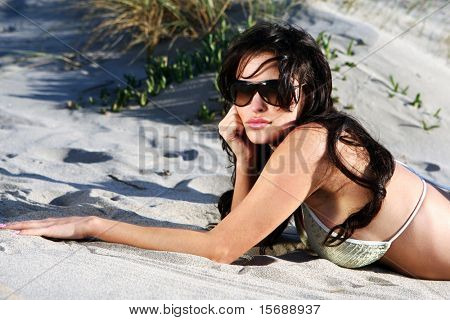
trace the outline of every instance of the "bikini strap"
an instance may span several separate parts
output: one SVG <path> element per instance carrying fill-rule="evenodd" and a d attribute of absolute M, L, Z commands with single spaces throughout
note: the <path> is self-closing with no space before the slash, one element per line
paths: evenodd
<path fill-rule="evenodd" d="M 415 216 L 421 207 L 422 204 L 424 200 L 425 196 L 427 192 L 427 184 L 424 179 L 421 179 L 423 186 L 423 188 L 421 196 L 413 211 L 410 216 L 404 224 L 396 234 L 389 240 L 387 242 L 391 243 L 397 239 L 408 226 Z"/>

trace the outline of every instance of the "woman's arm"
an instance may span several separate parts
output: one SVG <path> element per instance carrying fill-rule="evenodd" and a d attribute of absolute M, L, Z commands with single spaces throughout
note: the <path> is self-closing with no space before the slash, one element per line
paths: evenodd
<path fill-rule="evenodd" d="M 327 164 L 326 157 L 326 134 L 316 129 L 296 129 L 289 134 L 271 156 L 260 176 L 251 188 L 245 179 L 249 177 L 240 173 L 244 181 L 238 190 L 241 197 L 240 202 L 232 210 L 213 230 L 204 232 L 186 230 L 151 227 L 141 227 L 119 222 L 100 220 L 94 229 L 101 234 L 97 236 L 104 241 L 122 243 L 147 249 L 180 252 L 202 256 L 221 263 L 231 263 L 258 243 L 290 216 L 295 209 L 312 193 L 320 187 Z M 242 195 L 248 187 L 247 195 Z"/>
<path fill-rule="evenodd" d="M 31 220 L 18 222 L 14 222 L 0 225 L 0 229 L 7 229 L 14 230 L 18 235 L 41 236 L 63 239 L 81 239 L 89 237 L 95 237 L 104 241 L 129 245 L 146 249 L 187 253 L 205 257 L 211 260 L 218 261 L 217 246 L 211 234 L 205 231 L 142 226 L 106 219 L 94 216 L 70 216 L 72 217 L 54 218 L 49 218 L 41 220 Z"/>
<path fill-rule="evenodd" d="M 201 231 L 182 229 L 143 226 L 141 226 L 100 218 L 93 219 L 90 235 L 104 241 L 129 245 L 145 249 L 185 253 L 205 257 L 211 260 L 217 260 L 216 247 L 210 234 L 206 231 Z"/>
<path fill-rule="evenodd" d="M 236 179 L 233 194 L 232 201 L 231 210 L 235 209 L 240 202 L 245 198 L 255 183 L 257 178 L 253 170 L 244 165 L 238 163 L 236 166 Z"/>
<path fill-rule="evenodd" d="M 324 181 L 323 177 L 327 170 L 329 165 L 326 154 L 326 128 L 297 128 L 290 133 L 277 148 L 268 161 L 259 177 L 245 198 L 210 232 L 215 242 L 221 244 L 218 260 L 223 263 L 230 263 L 234 261 L 262 240 L 291 215 L 306 198 L 320 188 Z"/>
<path fill-rule="evenodd" d="M 93 236 L 106 241 L 125 244 L 146 249 L 180 252 L 202 256 L 221 263 L 231 263 L 263 239 L 279 225 L 311 194 L 319 188 L 323 180 L 323 172 L 327 165 L 326 156 L 326 137 L 315 130 L 296 129 L 289 134 L 272 155 L 260 176 L 248 194 L 233 211 L 212 230 L 203 232 L 189 230 L 139 226 L 126 223 L 91 217 L 52 218 L 38 221 L 17 222 L 3 227 L 7 229 L 22 230 L 19 234 L 32 235 L 40 235 L 57 238 L 76 239 Z"/>

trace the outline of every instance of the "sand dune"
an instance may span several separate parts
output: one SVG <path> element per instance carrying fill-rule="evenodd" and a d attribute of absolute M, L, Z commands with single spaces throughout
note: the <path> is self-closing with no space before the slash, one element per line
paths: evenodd
<path fill-rule="evenodd" d="M 154 100 L 167 111 L 154 108 L 128 110 L 118 114 L 101 115 L 89 107 L 74 112 L 64 108 L 64 101 L 75 98 L 85 89 L 112 80 L 101 69 L 87 65 L 81 70 L 65 70 L 60 62 L 45 63 L 45 57 L 17 61 L 11 50 L 36 50 L 59 53 L 68 49 L 49 36 L 3 7 L 0 16 L 0 222 L 78 215 L 94 215 L 144 225 L 200 229 L 218 221 L 219 215 L 216 206 L 218 196 L 230 187 L 227 159 L 221 148 L 214 125 L 184 125 L 180 120 L 193 119 L 201 102 L 215 96 L 211 73 L 171 87 Z M 450 298 L 450 282 L 409 279 L 375 264 L 355 271 L 343 269 L 326 260 L 312 257 L 299 249 L 293 225 L 285 231 L 284 242 L 262 254 L 255 247 L 232 265 L 219 264 L 200 257 L 185 254 L 151 251 L 89 239 L 81 241 L 62 241 L 41 237 L 18 236 L 7 230 L 0 230 L 0 297 L 8 299 L 435 299 Z M 348 112 L 358 117 L 374 135 L 400 160 L 410 165 L 422 175 L 442 185 L 450 185 L 448 94 L 450 74 L 442 36 L 447 27 L 441 14 L 450 12 L 448 7 L 434 19 L 428 20 L 423 32 L 399 38 L 374 53 L 419 16 L 418 8 L 409 12 L 403 8 L 385 9 L 397 18 L 384 23 L 380 16 L 381 4 L 375 8 L 360 6 L 348 11 L 333 4 L 311 1 L 311 6 L 296 6 L 285 15 L 286 20 L 301 25 L 315 36 L 323 30 L 333 34 L 332 44 L 344 51 L 351 38 L 357 39 L 354 56 L 339 55 L 332 63 L 357 62 L 357 68 L 343 68 L 333 79 L 340 107 L 354 105 Z M 50 29 L 62 40 L 75 44 L 78 36 L 77 21 L 72 14 L 50 15 L 50 8 L 60 5 L 61 1 L 9 1 L 25 14 Z M 105 59 L 101 65 L 120 77 L 124 73 L 142 73 L 142 60 L 128 66 L 129 56 Z M 404 86 L 409 85 L 408 95 L 388 98 L 389 77 L 391 73 Z M 442 108 L 439 127 L 427 132 L 421 128 L 421 119 L 434 124 L 437 120 L 432 115 L 438 107 Z M 407 105 L 420 91 L 424 106 L 419 110 Z M 423 9 L 425 15 L 441 4 L 438 0 L 434 6 Z M 397 25 L 395 30 L 386 27 L 388 23 Z"/>

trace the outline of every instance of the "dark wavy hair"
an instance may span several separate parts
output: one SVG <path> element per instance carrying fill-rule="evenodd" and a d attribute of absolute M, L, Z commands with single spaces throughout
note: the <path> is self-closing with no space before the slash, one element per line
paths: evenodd
<path fill-rule="evenodd" d="M 350 238 L 355 229 L 367 226 L 378 213 L 386 194 L 385 186 L 392 176 L 394 169 L 394 161 L 390 152 L 380 144 L 374 140 L 356 119 L 336 109 L 331 98 L 332 82 L 330 67 L 314 38 L 300 27 L 286 23 L 279 23 L 259 22 L 234 39 L 227 50 L 217 81 L 220 92 L 226 101 L 224 107 L 225 113 L 232 107 L 230 92 L 230 86 L 238 78 L 236 74 L 240 65 L 246 65 L 251 57 L 264 52 L 272 53 L 276 57 L 282 57 L 278 62 L 281 84 L 279 89 L 280 93 L 286 92 L 293 79 L 297 79 L 303 85 L 303 108 L 296 121 L 296 126 L 312 123 L 322 124 L 327 130 L 327 156 L 330 163 L 350 179 L 359 185 L 370 190 L 373 196 L 371 200 L 359 210 L 350 214 L 348 218 L 341 224 L 333 226 L 322 244 L 329 246 L 336 246 Z M 347 145 L 365 148 L 368 165 L 365 176 L 357 176 L 342 163 L 336 148 L 338 140 Z M 257 145 L 257 154 L 256 173 L 260 174 L 271 154 L 272 150 L 268 145 Z M 218 202 L 218 208 L 223 220 L 230 211 L 233 194 L 233 189 L 223 193 Z M 271 245 L 281 234 L 289 222 L 290 217 L 258 244 L 262 245 Z M 231 179 L 234 187 L 236 178 L 236 157 L 226 142 L 222 137 L 222 147 L 227 153 L 233 168 L 233 173 Z M 332 232 L 337 232 L 337 237 L 332 236 Z M 288 107 L 283 107 L 286 111 L 290 111 Z"/>

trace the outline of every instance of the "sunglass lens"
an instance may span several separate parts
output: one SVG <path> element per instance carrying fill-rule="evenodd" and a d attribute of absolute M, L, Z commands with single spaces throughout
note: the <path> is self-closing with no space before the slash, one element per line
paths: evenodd
<path fill-rule="evenodd" d="M 233 101 L 234 104 L 238 106 L 244 106 L 248 104 L 250 102 L 254 95 L 256 91 L 256 89 L 255 85 L 251 84 L 247 84 L 239 82 L 235 82 L 231 87 L 231 93 Z"/>
<path fill-rule="evenodd" d="M 273 81 L 267 81 L 266 84 L 261 86 L 259 92 L 263 99 L 268 103 L 275 106 L 281 106 L 282 104 L 281 99 L 278 88 L 279 88 L 279 83 L 278 79 Z"/>

